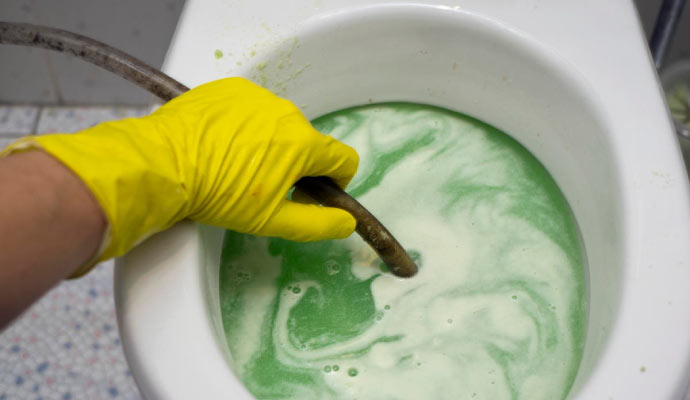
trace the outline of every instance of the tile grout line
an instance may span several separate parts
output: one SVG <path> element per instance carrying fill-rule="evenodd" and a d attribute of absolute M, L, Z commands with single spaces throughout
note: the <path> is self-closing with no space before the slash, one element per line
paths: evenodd
<path fill-rule="evenodd" d="M 28 135 L 22 135 L 25 136 L 31 135 L 35 135 L 37 134 L 37 130 L 39 123 L 39 121 L 42 115 L 44 108 L 43 106 L 36 106 L 37 110 L 36 115 L 34 119 L 31 131 Z"/>
<path fill-rule="evenodd" d="M 46 128 L 54 128 L 69 131 L 81 130 L 102 122 L 128 118 L 144 116 L 150 113 L 151 106 L 119 105 L 100 105 L 78 106 L 52 105 L 36 105 L 15 106 L 9 105 L 0 105 L 0 110 L 18 108 L 25 114 L 31 113 L 28 118 L 24 117 L 23 126 L 12 130 L 12 120 L 17 117 L 10 118 L 9 125 L 10 130 L 0 131 L 0 138 L 19 138 L 32 135 L 39 135 L 46 132 Z M 73 130 L 63 125 L 77 124 Z M 53 127 L 57 122 L 58 126 Z"/>

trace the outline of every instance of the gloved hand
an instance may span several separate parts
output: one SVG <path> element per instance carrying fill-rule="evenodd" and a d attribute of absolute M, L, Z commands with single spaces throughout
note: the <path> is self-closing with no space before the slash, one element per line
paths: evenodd
<path fill-rule="evenodd" d="M 229 78 L 202 85 L 165 104 L 150 116 L 104 123 L 75 134 L 55 134 L 24 138 L 8 147 L 1 155 L 34 147 L 43 149 L 65 164 L 85 182 L 101 206 L 109 223 L 109 229 L 97 259 L 75 272 L 72 277 L 84 275 L 95 262 L 122 255 L 141 241 L 185 218 L 241 232 L 304 241 L 348 237 L 355 228 L 355 219 L 344 210 L 291 201 L 285 197 L 290 188 L 302 176 L 330 176 L 343 189 L 355 174 L 359 157 L 352 148 L 316 131 L 293 104 L 241 78 Z"/>

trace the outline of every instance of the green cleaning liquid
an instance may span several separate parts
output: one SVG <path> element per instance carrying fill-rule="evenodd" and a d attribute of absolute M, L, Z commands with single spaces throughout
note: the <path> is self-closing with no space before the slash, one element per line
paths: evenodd
<path fill-rule="evenodd" d="M 584 269 L 576 226 L 563 195 L 545 168 L 519 143 L 491 126 L 458 113 L 423 105 L 392 103 L 346 109 L 313 120 L 314 127 L 354 147 L 361 156 L 359 171 L 347 190 L 384 223 L 411 254 L 421 269 L 413 279 L 394 278 L 368 246 L 355 234 L 346 240 L 300 243 L 226 232 L 220 274 L 220 294 L 223 322 L 234 371 L 257 399 L 489 399 L 561 399 L 566 396 L 576 374 L 583 347 L 585 322 Z"/>

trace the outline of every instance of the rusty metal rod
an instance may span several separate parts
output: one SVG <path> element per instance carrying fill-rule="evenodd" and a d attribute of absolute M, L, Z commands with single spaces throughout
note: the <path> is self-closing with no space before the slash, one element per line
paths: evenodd
<path fill-rule="evenodd" d="M 380 221 L 356 200 L 345 192 L 328 177 L 302 177 L 295 186 L 322 204 L 333 207 L 344 209 L 354 216 L 356 220 L 356 231 L 375 251 L 394 275 L 401 277 L 410 277 L 416 274 L 418 268 L 409 255 L 395 238 Z"/>
<path fill-rule="evenodd" d="M 30 24 L 5 22 L 0 21 L 0 44 L 8 44 L 43 48 L 70 54 L 107 70 L 131 82 L 153 94 L 164 101 L 169 101 L 190 89 L 166 74 L 127 54 L 102 42 L 74 33 L 58 29 Z M 376 252 L 392 273 L 401 277 L 410 277 L 417 273 L 418 267 L 400 244 L 378 220 L 356 200 L 341 189 L 329 177 L 304 177 L 294 185 L 325 206 L 341 208 L 352 214 L 357 222 L 356 231 Z"/>

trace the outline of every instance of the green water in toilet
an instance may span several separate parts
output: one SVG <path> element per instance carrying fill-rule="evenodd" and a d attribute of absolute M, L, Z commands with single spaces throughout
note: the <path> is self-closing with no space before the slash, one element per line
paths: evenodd
<path fill-rule="evenodd" d="M 354 147 L 360 153 L 360 168 L 348 189 L 393 232 L 421 266 L 419 274 L 408 280 L 390 275 L 370 248 L 356 234 L 346 240 L 303 243 L 226 232 L 220 272 L 220 296 L 222 316 L 234 370 L 250 391 L 259 399 L 564 399 L 577 372 L 583 346 L 585 319 L 584 270 L 576 227 L 564 197 L 544 167 L 519 143 L 495 128 L 461 114 L 423 105 L 393 103 L 346 109 L 313 120 L 314 127 Z"/>

